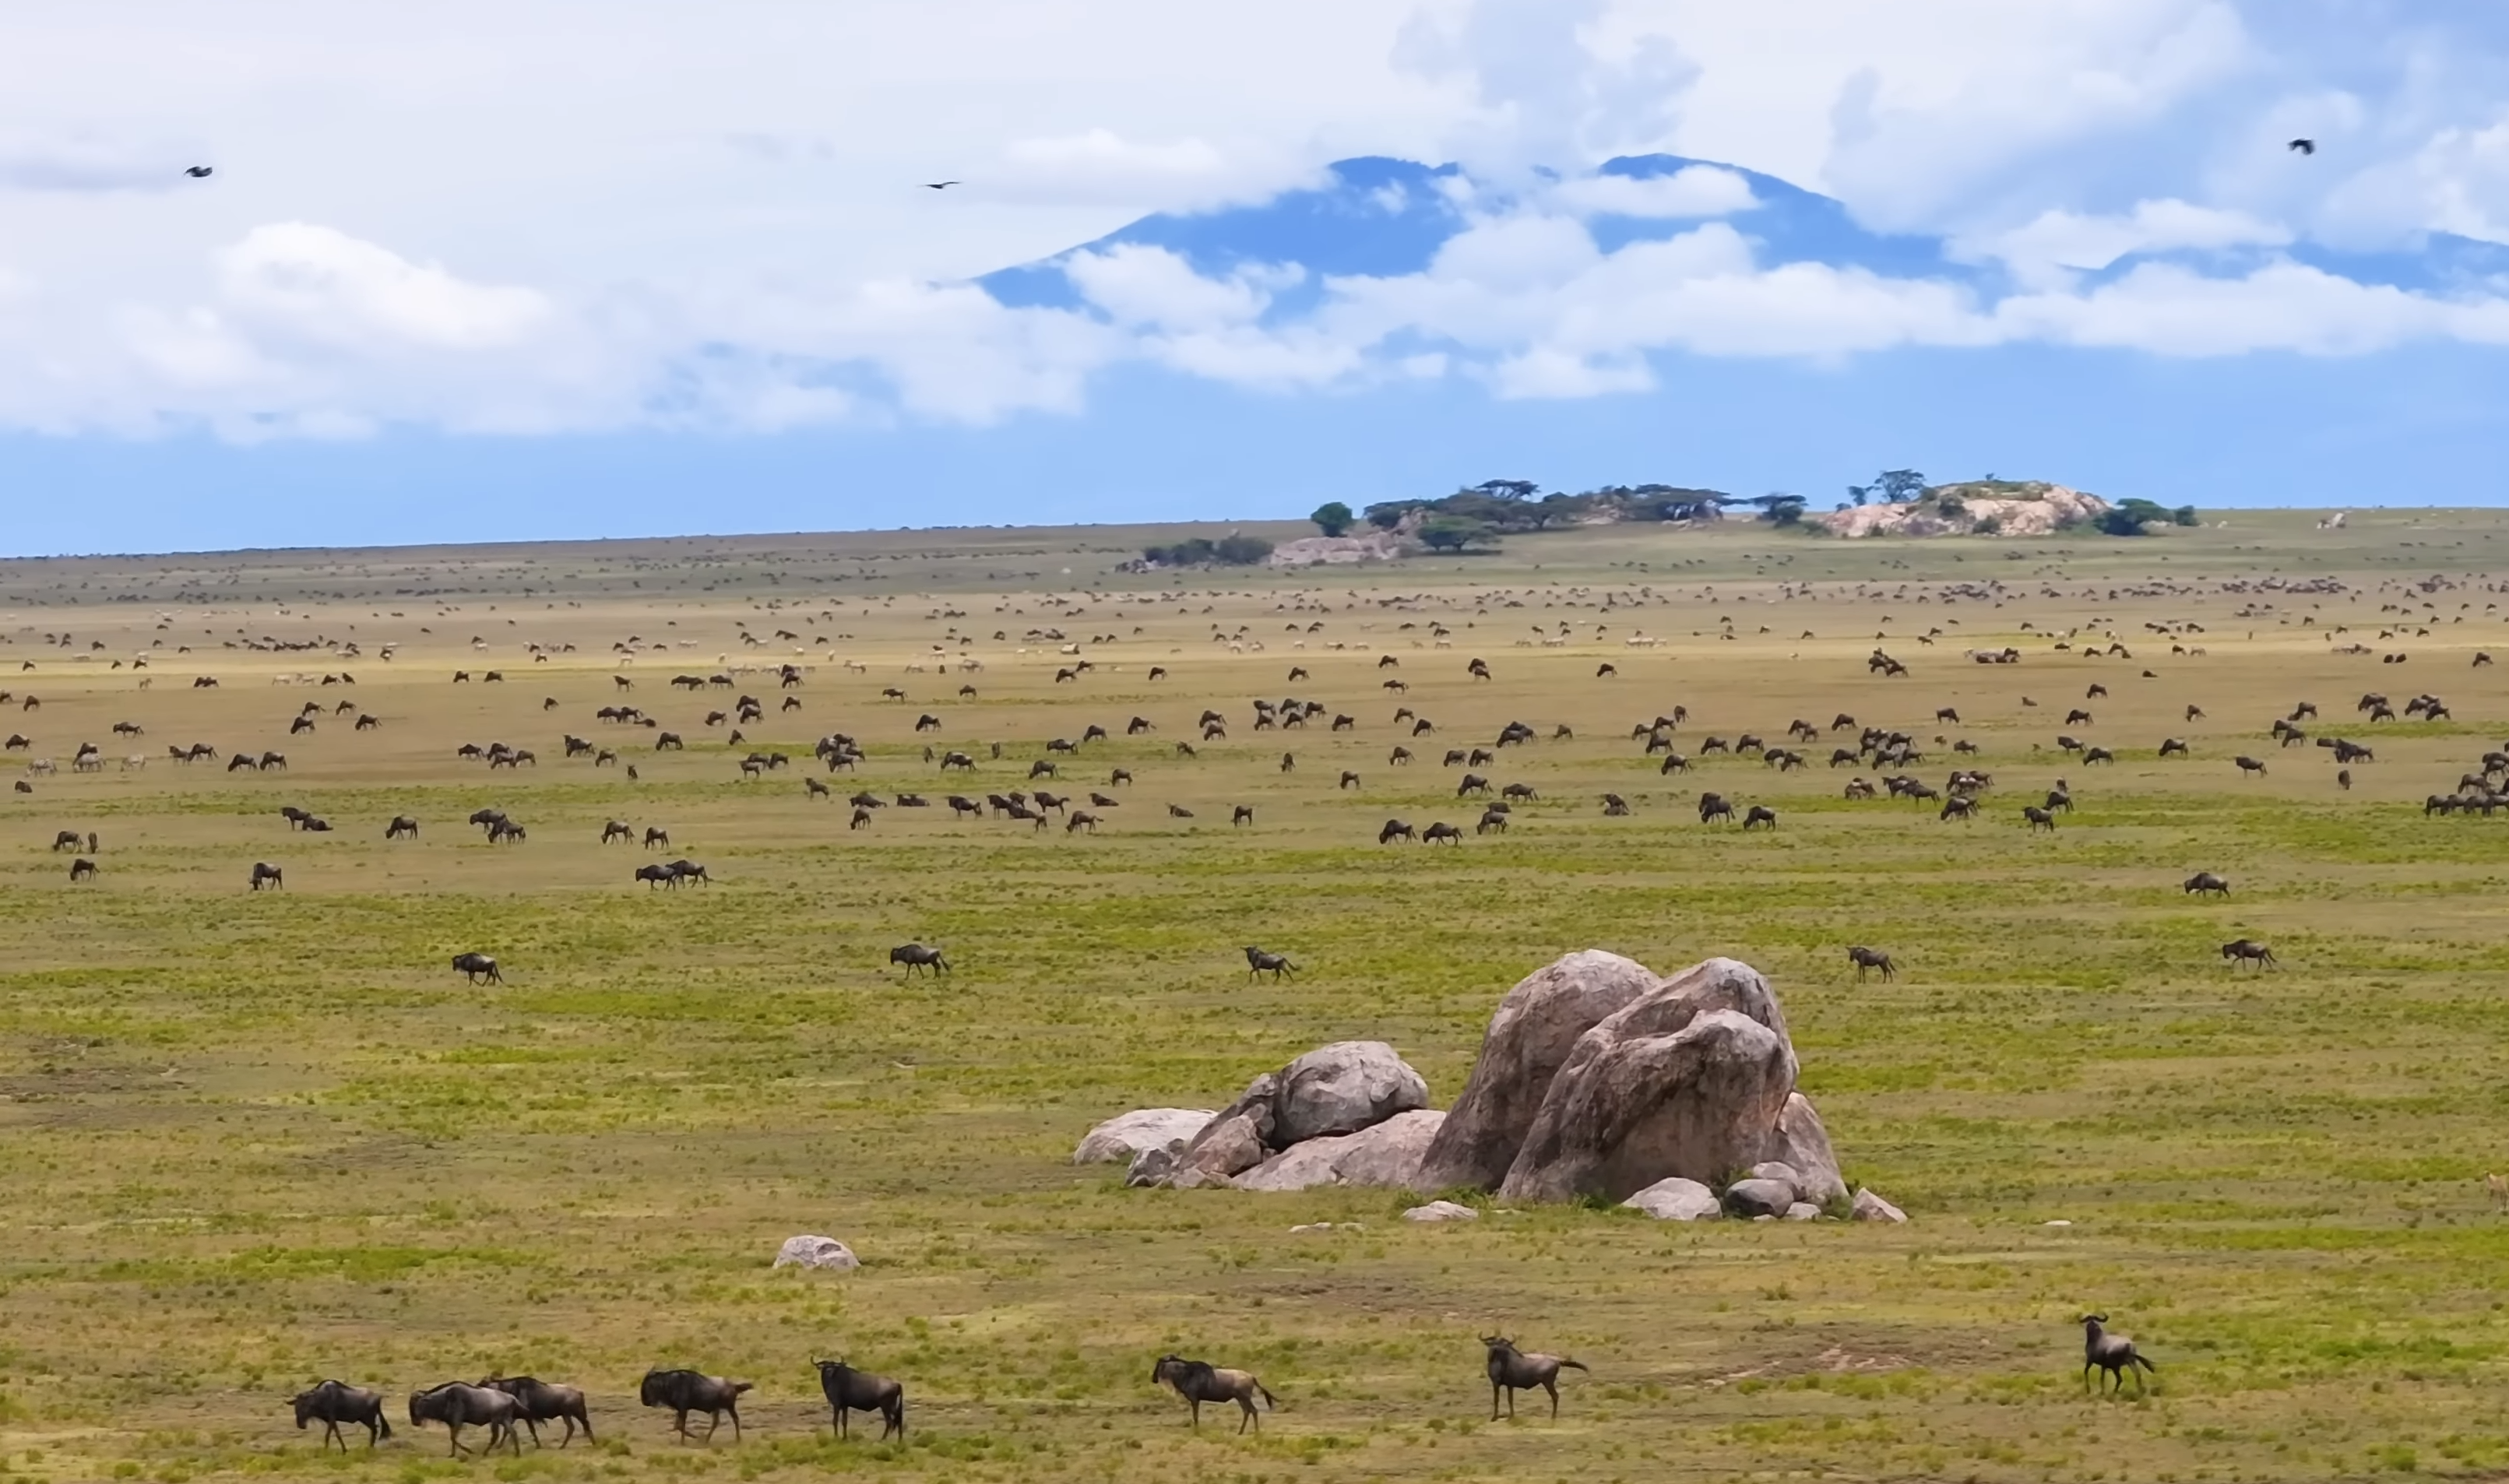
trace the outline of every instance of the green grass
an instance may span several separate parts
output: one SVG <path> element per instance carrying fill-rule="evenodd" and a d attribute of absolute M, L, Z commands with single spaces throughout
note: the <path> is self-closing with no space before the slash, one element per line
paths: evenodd
<path fill-rule="evenodd" d="M 1111 570 L 1147 533 L 988 533 L 575 548 L 521 569 L 496 551 L 0 570 L 40 757 L 138 720 L 148 770 L 39 781 L 0 850 L 0 1479 L 498 1478 L 1724 1479 L 1745 1474 L 2215 1480 L 2500 1472 L 2509 1230 L 2483 1195 L 2509 1098 L 2509 823 L 2419 813 L 2509 727 L 2479 565 L 2507 524 L 2488 515 L 2372 511 L 2322 541 L 2290 513 L 2135 541 L 1848 543 L 1759 532 L 1575 532 L 1390 572 L 1128 577 Z M 1847 1172 L 1911 1211 L 1909 1227 L 1664 1225 L 1585 1206 L 1488 1211 L 1469 1226 L 1414 1228 L 1392 1192 L 1124 1192 L 1116 1170 L 1065 1163 L 1091 1123 L 1134 1105 L 1218 1105 L 1254 1073 L 1329 1039 L 1391 1040 L 1449 1101 L 1505 987 L 1555 954 L 1594 946 L 1672 969 L 1726 952 L 1770 974 Z M 854 731 L 873 756 L 844 793 L 1002 791 L 1052 737 L 1149 715 L 1156 735 L 1090 746 L 1063 792 L 1138 774 L 1094 838 L 887 807 L 863 831 L 786 773 L 746 785 L 668 676 L 809 620 L 841 633 L 799 694 L 740 750 Z M 451 1466 L 436 1432 L 324 1461 L 283 1403 L 318 1375 L 406 1391 L 496 1368 L 574 1381 L 592 1391 L 599 1445 Z M 1725 757 L 1663 779 L 1628 727 L 1679 702 L 1691 742 L 1837 714 L 1977 742 L 1998 785 L 1976 823 L 1839 796 L 1851 768 L 1784 774 Z M 1544 734 L 1480 772 L 1541 790 L 1505 834 L 1440 850 L 1372 844 L 1383 819 L 1474 821 L 1438 758 L 1515 718 Z M 1189 1429 L 1146 1374 L 1169 1348 L 1257 1370 L 1285 1404 L 1257 1435 Z M 631 1400 L 651 1364 L 689 1364 L 756 1381 L 746 1441 L 692 1450 Z M 1588 1360 L 1562 1410 L 1490 1425 L 1475 1336 L 1495 1328 Z M 836 1353 L 908 1382 L 909 1441 L 829 1440 L 807 1360 Z M 2085 1399 L 2075 1318 L 2103 1309 L 2163 1366 L 2150 1398 Z M 340 636 L 375 645 L 354 689 L 271 686 L 267 675 L 345 661 L 213 649 L 234 632 Z M 687 754 L 590 720 L 625 633 L 698 641 L 625 671 Z M 606 818 L 662 825 L 720 883 L 657 893 L 628 882 L 645 851 L 593 843 Z M 2273 749 L 2265 725 L 2303 697 L 2379 752 L 2345 795 L 2317 748 Z M 34 645 L 64 627 L 129 654 L 180 633 L 202 652 L 156 659 L 157 688 Z M 1362 718 L 1355 733 L 1247 731 L 1248 697 L 1290 691 Z M 843 1237 L 865 1262 L 848 1277 L 768 1272 L 776 1243 L 805 1230 Z M 164 743 L 285 748 L 292 777 L 171 767 Z M 937 780 L 910 724 L 928 709 L 946 746 L 1006 745 L 971 784 Z M 2453 724 L 2356 723 L 2355 695 L 2443 692 Z M 1689 802 L 1704 787 L 1780 811 L 1775 834 L 1701 829 Z M 1081 683 L 1057 686 L 1043 627 L 1119 636 Z M 295 707 L 347 695 L 388 723 L 282 739 Z M 452 751 L 499 736 L 543 753 L 539 769 L 488 777 Z M 2137 649 L 2131 662 L 2052 653 L 2050 635 L 2096 621 Z M 2121 764 L 2085 770 L 2051 745 L 2075 703 Z M 72 890 L 50 838 L 96 829 L 104 875 Z M 884 952 L 910 937 L 946 946 L 957 974 L 901 980 Z M 2411 601 L 2467 622 L 2379 643 L 2379 605 Z M 528 845 L 491 848 L 460 817 L 493 801 L 531 827 Z M 2218 590 L 2269 573 L 2343 575 L 2341 595 Z M 556 759 L 562 729 L 620 748 L 644 776 Z M 2062 774 L 2080 806 L 2047 836 L 2016 815 Z M 2234 974 L 2215 946 L 2241 934 L 2272 943 L 2281 971 Z M 906 673 L 956 626 L 982 673 Z M 2334 622 L 2413 659 L 2401 668 L 2326 652 Z M 1885 616 L 1914 676 L 1884 682 L 1860 663 Z M 2194 616 L 2208 655 L 2173 655 L 2140 624 Z M 1249 983 L 1240 946 L 1289 950 L 1299 978 Z M 214 570 L 245 585 L 219 609 L 166 596 Z M 1889 948 L 1900 980 L 1857 983 L 1846 944 Z M 1176 758 L 1204 705 L 1228 714 L 1232 737 Z M 445 960 L 493 950 L 509 983 L 473 988 Z M 330 836 L 287 833 L 282 801 L 333 818 Z M 2233 880 L 2227 903 L 2178 891 L 2197 868 Z M 2030 651 L 2014 668 L 1962 659 L 1991 638 Z M 243 891 L 252 860 L 284 864 L 285 892 Z M 393 813 L 425 821 L 418 843 L 381 840 Z M 2005 603 L 1934 601 L 2000 577 Z M 1433 738 L 1396 730 L 1397 704 L 1437 720 Z M 1517 646 L 1568 619 L 1568 649 Z M 495 664 L 506 686 L 445 683 Z M 534 667 L 529 641 L 578 648 Z"/>

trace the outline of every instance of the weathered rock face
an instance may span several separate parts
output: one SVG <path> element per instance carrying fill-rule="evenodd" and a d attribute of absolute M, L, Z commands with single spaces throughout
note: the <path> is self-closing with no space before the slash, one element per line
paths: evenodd
<path fill-rule="evenodd" d="M 1418 1190 L 1421 1160 L 1446 1115 L 1425 1109 L 1402 1113 L 1357 1134 L 1327 1136 L 1301 1141 L 1236 1178 L 1237 1188 L 1261 1191 L 1289 1191 L 1323 1185 L 1341 1185 Z"/>
<path fill-rule="evenodd" d="M 1218 1126 L 1211 1135 L 1194 1143 L 1184 1162 L 1187 1168 L 1209 1174 L 1234 1176 L 1260 1164 L 1267 1152 L 1256 1132 L 1253 1119 L 1243 1113 L 1218 1121 Z"/>
<path fill-rule="evenodd" d="M 1890 1202 L 1867 1189 L 1860 1188 L 1854 1193 L 1851 1213 L 1852 1220 L 1890 1223 L 1904 1223 L 1907 1219 L 1905 1213 Z M 2048 1225 L 2070 1224 L 2052 1222 Z"/>
<path fill-rule="evenodd" d="M 1729 1211 L 1740 1217 L 1783 1216 L 1796 1203 L 1791 1184 L 1782 1180 L 1752 1178 L 1735 1182 L 1725 1191 L 1724 1204 Z"/>
<path fill-rule="evenodd" d="M 1526 977 L 1508 992 L 1491 1018 L 1479 1059 L 1425 1160 L 1420 1175 L 1425 1189 L 1494 1188 L 1505 1179 L 1554 1080 L 1581 1035 L 1658 985 L 1658 976 L 1632 960 L 1599 949 L 1569 954 Z"/>
<path fill-rule="evenodd" d="M 1426 1081 L 1383 1042 L 1343 1042 L 1313 1050 L 1291 1062 L 1280 1075 L 1275 1126 L 1270 1141 L 1276 1148 L 1322 1136 L 1357 1133 L 1403 1113 L 1427 1107 Z"/>
<path fill-rule="evenodd" d="M 1763 1160 L 1782 1163 L 1791 1169 L 1800 1200 L 1818 1206 L 1826 1206 L 1848 1199 L 1848 1190 L 1841 1175 L 1827 1133 L 1812 1104 L 1799 1092 L 1789 1094 L 1777 1127 L 1762 1151 Z"/>
<path fill-rule="evenodd" d="M 772 1263 L 775 1268 L 794 1266 L 836 1271 L 850 1271 L 859 1267 L 859 1261 L 845 1243 L 835 1239 L 818 1235 L 802 1235 L 789 1238 L 781 1245 Z"/>
<path fill-rule="evenodd" d="M 1648 991 L 1580 1035 L 1551 1085 L 1499 1192 L 1507 1199 L 1559 1201 L 1589 1194 L 1618 1200 L 1672 1174 L 1705 1183 L 1760 1161 L 1792 1093 L 1797 1065 L 1775 996 L 1759 973 L 1732 959 L 1710 959 Z"/>
<path fill-rule="evenodd" d="M 1629 1197 L 1623 1205 L 1641 1210 L 1655 1219 L 1687 1221 L 1715 1219 L 1722 1215 L 1722 1206 L 1715 1193 L 1708 1186 L 1693 1180 L 1675 1176 L 1658 1181 Z"/>
<path fill-rule="evenodd" d="M 1472 1207 L 1453 1202 L 1441 1200 L 1405 1209 L 1403 1213 L 1403 1220 L 1426 1223 L 1459 1221 L 1472 1221 L 1479 1219 L 1479 1212 Z"/>
<path fill-rule="evenodd" d="M 1074 1165 L 1128 1162 L 1144 1149 L 1162 1146 L 1177 1138 L 1191 1139 L 1214 1116 L 1211 1110 L 1155 1108 L 1135 1110 L 1099 1124 L 1080 1142 L 1071 1158 Z"/>

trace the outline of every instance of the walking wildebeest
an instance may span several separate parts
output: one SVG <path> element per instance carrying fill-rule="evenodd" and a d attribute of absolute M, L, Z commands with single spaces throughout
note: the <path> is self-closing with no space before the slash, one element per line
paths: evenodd
<path fill-rule="evenodd" d="M 1767 806 L 1754 804 L 1748 808 L 1742 820 L 1742 829 L 1747 832 L 1756 827 L 1764 827 L 1774 830 L 1779 822 L 1775 811 Z"/>
<path fill-rule="evenodd" d="M 2033 805 L 2025 805 L 2022 810 L 2029 829 L 2033 831 L 2043 829 L 2052 833 L 2056 828 L 2054 816 L 2048 809 Z"/>
<path fill-rule="evenodd" d="M 1735 812 L 1731 804 L 1717 793 L 1710 792 L 1702 794 L 1698 801 L 1698 810 L 1701 822 L 1704 824 L 1719 818 L 1731 820 Z"/>
<path fill-rule="evenodd" d="M 1464 835 L 1459 827 L 1442 821 L 1435 822 L 1423 831 L 1420 837 L 1423 845 L 1444 841 L 1460 845 Z"/>
<path fill-rule="evenodd" d="M 1297 967 L 1283 954 L 1268 952 L 1256 946 L 1250 946 L 1243 949 L 1250 965 L 1250 981 L 1267 971 L 1278 981 L 1286 974 L 1294 974 Z"/>
<path fill-rule="evenodd" d="M 648 864 L 635 869 L 633 879 L 647 883 L 650 889 L 654 887 L 676 887 L 678 883 L 678 872 L 668 866 Z"/>
<path fill-rule="evenodd" d="M 493 956 L 476 952 L 465 952 L 454 956 L 450 962 L 456 970 L 465 973 L 470 983 L 504 983 L 498 962 Z"/>
<path fill-rule="evenodd" d="M 478 1384 L 482 1387 L 502 1391 L 515 1398 L 521 1407 L 521 1420 L 531 1432 L 537 1447 L 542 1445 L 537 1427 L 543 1421 L 564 1421 L 567 1428 L 560 1447 L 569 1445 L 579 1427 L 589 1443 L 595 1441 L 583 1391 L 579 1388 L 543 1382 L 533 1377 L 502 1377 L 493 1375 Z"/>
<path fill-rule="evenodd" d="M 2210 872 L 2199 872 L 2183 882 L 2182 894 L 2216 894 L 2226 897 L 2230 893 L 2229 883 L 2223 877 Z"/>
<path fill-rule="evenodd" d="M 1397 838 L 1412 839 L 1416 840 L 1417 836 L 1413 827 L 1406 822 L 1397 819 L 1388 819 L 1380 831 L 1378 837 L 1378 844 L 1387 843 Z"/>
<path fill-rule="evenodd" d="M 1848 958 L 1855 965 L 1858 981 L 1864 980 L 1867 970 L 1878 970 L 1886 983 L 1895 980 L 1895 968 L 1890 956 L 1885 952 L 1861 946 L 1847 948 Z"/>
<path fill-rule="evenodd" d="M 392 1431 L 381 1392 L 327 1379 L 292 1398 L 296 1425 L 302 1431 L 310 1421 L 319 1420 L 326 1424 L 322 1447 L 325 1452 L 336 1441 L 344 1453 L 349 1450 L 340 1430 L 340 1424 L 363 1425 L 368 1429 L 370 1450 L 382 1438 L 390 1438 Z"/>
<path fill-rule="evenodd" d="M 253 865 L 250 876 L 250 889 L 257 892 L 261 890 L 266 882 L 274 889 L 283 889 L 283 872 L 277 867 L 264 862 Z"/>
<path fill-rule="evenodd" d="M 919 969 L 927 968 L 937 973 L 948 974 L 951 970 L 940 948 L 917 943 L 911 943 L 891 948 L 888 961 L 893 965 L 904 964 L 910 978 Z"/>
<path fill-rule="evenodd" d="M 2144 1371 L 2156 1373 L 2156 1365 L 2141 1355 L 2131 1337 L 2108 1334 L 2104 1329 L 2107 1315 L 2087 1315 L 2081 1320 L 2085 1333 L 2085 1362 L 2082 1375 L 2085 1390 L 2091 1387 L 2091 1373 L 2095 1367 L 2102 1371 L 2101 1390 L 2107 1391 L 2109 1381 L 2114 1380 L 2116 1391 L 2121 1392 L 2125 1373 L 2131 1371 L 2137 1381 L 2139 1395 L 2145 1391 Z"/>
<path fill-rule="evenodd" d="M 741 1425 L 736 1408 L 737 1396 L 753 1389 L 753 1384 L 707 1376 L 689 1369 L 655 1369 L 645 1375 L 640 1390 L 640 1401 L 645 1407 L 673 1409 L 676 1417 L 675 1430 L 684 1438 L 691 1436 L 686 1424 L 691 1412 L 703 1411 L 710 1416 L 709 1429 L 701 1440 L 710 1441 L 724 1415 L 729 1415 L 735 1425 L 735 1442 L 741 1437 Z"/>
<path fill-rule="evenodd" d="M 839 1439 L 849 1436 L 848 1416 L 852 1410 L 880 1413 L 883 1421 L 881 1439 L 905 1435 L 903 1389 L 899 1382 L 852 1368 L 843 1359 L 812 1361 L 819 1371 L 823 1391 L 832 1408 L 834 1429 Z"/>
<path fill-rule="evenodd" d="M 405 835 L 415 838 L 420 835 L 420 826 L 418 821 L 410 816 L 400 815 L 394 817 L 388 826 L 387 840 L 397 839 Z"/>
<path fill-rule="evenodd" d="M 2239 962 L 2254 962 L 2261 969 L 2279 964 L 2268 947 L 2250 939 L 2243 938 L 2222 946 L 2220 951 L 2223 958 L 2233 962 L 2234 969 Z"/>
<path fill-rule="evenodd" d="M 1553 1419 L 1557 1417 L 1558 1399 L 1555 1381 L 1562 1366 L 1588 1372 L 1590 1368 L 1573 1358 L 1520 1352 L 1511 1339 L 1485 1335 L 1481 1340 L 1487 1350 L 1487 1373 L 1492 1389 L 1493 1403 L 1492 1422 L 1499 1419 L 1500 1394 L 1504 1391 L 1508 1417 L 1514 1418 L 1514 1395 L 1517 1390 L 1540 1387 L 1550 1393 Z"/>
<path fill-rule="evenodd" d="M 1205 1361 L 1189 1360 L 1170 1353 L 1155 1362 L 1152 1377 L 1153 1385 L 1166 1385 L 1190 1405 L 1192 1425 L 1197 1429 L 1201 1403 L 1233 1401 L 1241 1407 L 1240 1435 L 1251 1424 L 1260 1430 L 1254 1397 L 1259 1395 L 1267 1408 L 1276 1408 L 1277 1401 L 1251 1372 L 1215 1367 Z"/>
<path fill-rule="evenodd" d="M 433 1421 L 447 1426 L 451 1441 L 449 1456 L 458 1457 L 472 1451 L 459 1441 L 460 1430 L 467 1426 L 487 1426 L 490 1430 L 488 1452 L 506 1442 L 519 1457 L 519 1439 L 514 1436 L 514 1424 L 521 1420 L 522 1406 L 517 1398 L 503 1391 L 454 1381 L 410 1395 L 407 1412 L 414 1428 Z"/>
<path fill-rule="evenodd" d="M 657 828 L 648 827 L 643 835 L 643 846 L 648 849 L 662 848 L 669 848 L 671 843 L 668 832 Z"/>

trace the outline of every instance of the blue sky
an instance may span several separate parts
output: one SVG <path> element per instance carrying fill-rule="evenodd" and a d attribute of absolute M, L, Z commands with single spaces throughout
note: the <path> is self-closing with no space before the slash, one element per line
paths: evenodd
<path fill-rule="evenodd" d="M 2509 14 L 2488 6 L 2343 0 L 1942 0 L 1894 8 L 1832 0 L 1751 7 L 1655 0 L 1285 0 L 1254 15 L 1133 0 L 873 0 L 847 7 L 451 3 L 428 35 L 390 34 L 362 13 L 240 0 L 216 11 L 138 0 L 126 11 L 31 6 L 0 63 L 0 546 L 16 553 L 1087 520 L 1287 516 L 1511 475 L 1560 488 L 1647 480 L 1831 499 L 1882 465 L 2045 478 L 2173 504 L 2497 502 L 2509 341 Z"/>

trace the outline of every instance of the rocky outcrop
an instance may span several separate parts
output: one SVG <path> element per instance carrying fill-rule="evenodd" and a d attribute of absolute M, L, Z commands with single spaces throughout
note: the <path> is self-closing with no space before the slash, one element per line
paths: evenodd
<path fill-rule="evenodd" d="M 1241 1122 L 1267 1151 L 1277 1152 L 1319 1137 L 1358 1133 L 1404 1112 L 1426 1108 L 1426 1082 L 1383 1042 L 1341 1042 L 1308 1052 L 1276 1072 L 1257 1075 L 1240 1096 L 1192 1137 L 1187 1156 Z"/>
<path fill-rule="evenodd" d="M 1779 1163 L 1788 1169 L 1801 1200 L 1822 1207 L 1848 1199 L 1848 1193 L 1825 1130 L 1809 1100 L 1799 1093 L 1789 1094 L 1776 1129 L 1761 1150 L 1763 1163 Z"/>
<path fill-rule="evenodd" d="M 1499 1192 L 1507 1199 L 1561 1201 L 1589 1195 L 1618 1201 L 1670 1174 L 1710 1184 L 1760 1160 L 1792 1092 L 1797 1065 L 1775 996 L 1757 971 L 1733 959 L 1710 959 L 1650 990 L 1581 1034 L 1551 1085 Z"/>
<path fill-rule="evenodd" d="M 1301 1141 L 1236 1178 L 1237 1188 L 1263 1191 L 1287 1191 L 1332 1185 L 1418 1190 L 1421 1160 L 1445 1116 L 1432 1110 L 1407 1111 L 1356 1134 L 1325 1136 Z"/>
<path fill-rule="evenodd" d="M 1850 538 L 1873 536 L 1923 537 L 1958 536 L 2042 537 L 2069 523 L 2092 521 L 2112 507 L 2107 499 L 2041 481 L 1979 481 L 1932 488 L 1912 501 L 1856 506 L 1827 514 L 1805 516 L 1805 522 Z"/>
<path fill-rule="evenodd" d="M 1400 559 L 1412 544 L 1404 536 L 1392 531 L 1370 530 L 1365 534 L 1336 537 L 1313 537 L 1293 539 L 1277 544 L 1266 561 L 1273 568 L 1292 568 L 1318 565 L 1352 565 Z"/>
<path fill-rule="evenodd" d="M 859 1267 L 859 1260 L 846 1244 L 835 1239 L 818 1235 L 802 1235 L 789 1238 L 782 1243 L 771 1266 L 778 1269 L 790 1266 L 836 1271 L 851 1271 Z"/>
<path fill-rule="evenodd" d="M 1213 1111 L 1173 1108 L 1138 1109 L 1105 1121 L 1093 1128 L 1074 1150 L 1071 1162 L 1076 1165 L 1129 1162 L 1144 1149 L 1162 1146 L 1178 1138 L 1190 1139 L 1214 1119 Z"/>
<path fill-rule="evenodd" d="M 1658 977 L 1640 964 L 1617 954 L 1592 949 L 1568 954 L 1520 981 L 1502 999 L 1489 1023 L 1479 1059 L 1423 1164 L 1420 1179 L 1429 1190 L 1465 1186 L 1493 1190 L 1505 1179 L 1555 1076 L 1582 1034 L 1658 985 Z"/>

